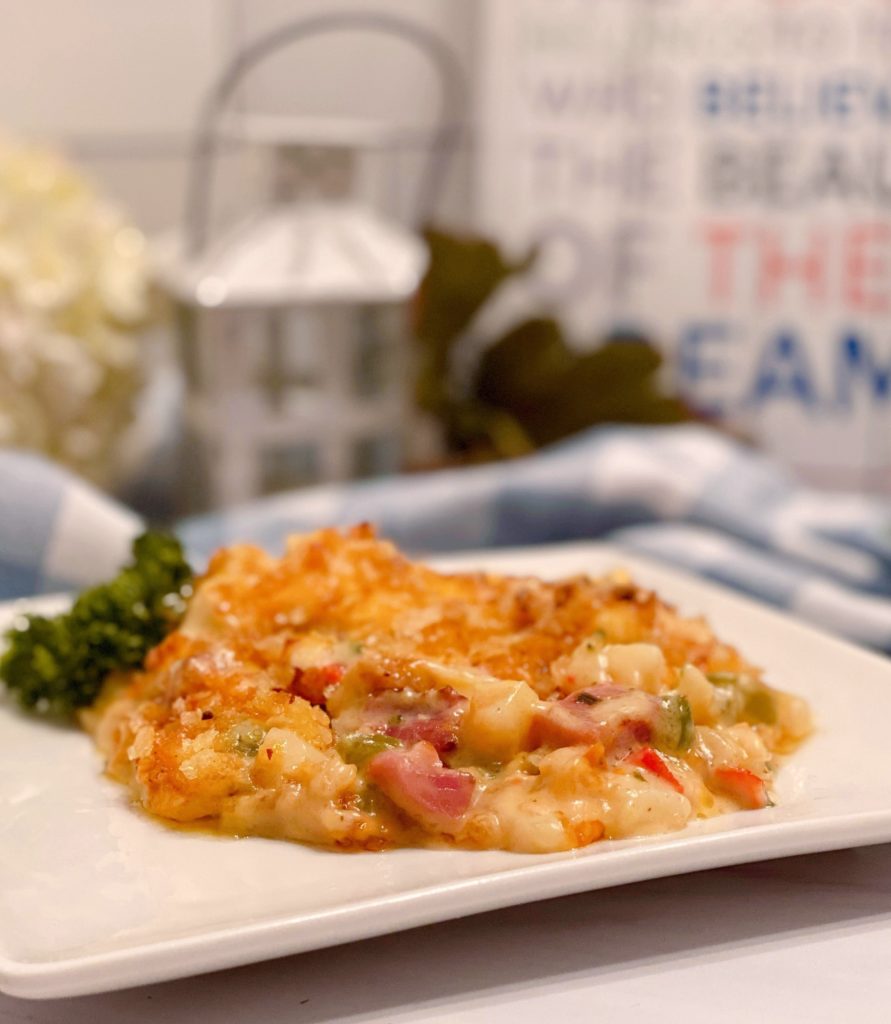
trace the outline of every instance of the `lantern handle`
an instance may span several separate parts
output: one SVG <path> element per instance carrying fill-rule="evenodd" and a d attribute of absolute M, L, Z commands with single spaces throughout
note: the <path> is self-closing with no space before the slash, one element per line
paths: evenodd
<path fill-rule="evenodd" d="M 422 223 L 434 207 L 442 186 L 453 144 L 464 130 L 460 117 L 466 107 L 467 88 L 463 69 L 455 51 L 440 35 L 410 20 L 392 14 L 355 11 L 343 11 L 294 20 L 262 36 L 236 54 L 209 90 L 199 111 L 186 196 L 186 250 L 190 258 L 198 255 L 207 245 L 210 218 L 214 165 L 218 145 L 217 122 L 236 89 L 249 72 L 274 52 L 311 37 L 338 31 L 357 29 L 398 38 L 411 45 L 427 59 L 437 72 L 440 82 L 439 110 L 428 163 L 421 180 L 417 202 L 417 220 Z"/>

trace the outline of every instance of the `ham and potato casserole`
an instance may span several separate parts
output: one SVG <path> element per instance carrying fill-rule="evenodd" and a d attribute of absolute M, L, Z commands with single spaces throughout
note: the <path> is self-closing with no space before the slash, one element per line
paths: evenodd
<path fill-rule="evenodd" d="M 206 824 L 228 833 L 262 835 L 356 850 L 408 845 L 490 848 L 543 853 L 581 847 L 599 840 L 676 830 L 693 819 L 769 805 L 776 757 L 794 749 L 811 728 L 804 702 L 765 684 L 760 673 L 698 619 L 688 619 L 619 572 L 600 580 L 580 576 L 554 582 L 481 573 L 447 574 L 411 561 L 362 525 L 344 533 L 330 529 L 292 538 L 282 559 L 245 544 L 218 551 L 198 583 L 181 626 L 150 652 L 143 670 L 111 678 L 98 704 L 84 715 L 113 777 L 128 785 L 137 803 L 160 819 Z"/>

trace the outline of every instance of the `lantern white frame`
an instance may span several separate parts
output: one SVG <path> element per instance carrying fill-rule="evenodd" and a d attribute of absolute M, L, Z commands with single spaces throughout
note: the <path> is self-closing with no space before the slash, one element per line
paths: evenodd
<path fill-rule="evenodd" d="M 210 505 L 225 508 L 261 493 L 265 456 L 279 448 L 309 446 L 316 454 L 318 480 L 339 481 L 351 476 L 357 445 L 378 436 L 398 439 L 405 431 L 408 410 L 407 375 L 410 352 L 399 344 L 409 328 L 383 333 L 392 343 L 384 348 L 386 385 L 372 399 L 355 394 L 356 362 L 363 343 L 358 326 L 407 313 L 405 304 L 418 280 L 399 295 L 310 297 L 285 287 L 276 295 L 229 295 L 219 282 L 202 276 L 201 261 L 213 249 L 210 228 L 215 163 L 221 137 L 232 134 L 233 121 L 225 111 L 238 86 L 259 63 L 286 47 L 319 35 L 358 30 L 389 36 L 410 45 L 430 62 L 440 81 L 439 108 L 427 166 L 418 189 L 416 221 L 425 222 L 437 200 L 466 103 L 466 89 L 462 69 L 455 53 L 436 33 L 395 15 L 360 11 L 324 14 L 287 23 L 248 46 L 232 60 L 209 92 L 198 119 L 188 187 L 184 236 L 175 258 L 161 259 L 161 280 L 177 301 L 183 329 L 180 340 L 188 379 L 186 421 L 206 470 Z M 293 345 L 289 335 L 298 323 L 305 332 L 316 331 L 316 385 L 302 394 L 280 392 L 278 404 L 257 385 L 257 359 Z M 357 149 L 384 142 L 388 133 L 354 123 L 339 133 L 334 119 L 315 123 L 327 143 Z M 242 121 L 242 136 L 256 136 L 249 120 Z M 260 136 L 269 134 L 268 119 L 262 119 Z M 282 128 L 276 120 L 273 136 Z"/>
<path fill-rule="evenodd" d="M 316 305 L 295 310 L 290 307 L 259 311 L 252 309 L 195 310 L 194 329 L 185 340 L 192 357 L 191 387 L 185 416 L 191 436 L 197 439 L 213 506 L 228 507 L 262 493 L 266 454 L 305 446 L 315 454 L 317 479 L 330 482 L 346 480 L 354 474 L 357 445 L 360 441 L 399 437 L 407 421 L 407 363 L 400 337 L 390 334 L 391 344 L 384 350 L 386 385 L 371 397 L 357 402 L 348 385 L 357 376 L 353 361 L 361 344 L 349 335 L 362 319 L 405 315 L 402 304 L 358 306 Z M 282 386 L 279 407 L 255 377 L 259 362 L 270 353 L 270 333 L 258 339 L 257 334 L 278 324 L 280 330 L 293 329 L 296 318 L 300 329 L 324 337 L 324 344 L 301 346 L 320 357 L 311 371 L 316 381 L 304 389 Z"/>

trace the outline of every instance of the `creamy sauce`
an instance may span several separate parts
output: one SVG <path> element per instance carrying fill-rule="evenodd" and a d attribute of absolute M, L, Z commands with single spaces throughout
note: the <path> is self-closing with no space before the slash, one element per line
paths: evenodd
<path fill-rule="evenodd" d="M 703 620 L 684 619 L 655 596 L 624 579 L 544 581 L 476 574 L 442 575 L 408 560 L 363 527 L 345 534 L 330 530 L 293 539 L 281 560 L 244 545 L 218 553 L 195 593 L 183 626 L 150 654 L 144 671 L 115 682 L 89 721 L 111 776 L 128 785 L 139 806 L 168 822 L 238 835 L 256 834 L 347 849 L 374 849 L 394 845 L 453 845 L 544 853 L 575 848 L 598 840 L 675 831 L 693 819 L 767 805 L 778 755 L 794 749 L 811 728 L 805 703 L 765 684 L 759 671 L 714 635 Z"/>

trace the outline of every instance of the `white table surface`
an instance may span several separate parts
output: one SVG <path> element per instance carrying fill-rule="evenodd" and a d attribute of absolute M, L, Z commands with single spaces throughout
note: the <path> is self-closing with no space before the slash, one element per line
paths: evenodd
<path fill-rule="evenodd" d="M 321 1024 L 325 1022 L 475 1024 L 557 1024 L 608 1020 L 708 1022 L 866 1022 L 891 1020 L 891 844 L 764 863 L 648 882 L 539 903 L 220 973 L 104 995 L 43 1002 L 25 1001 L 0 995 L 0 1021 L 64 1024 L 200 1024 L 249 1021 L 253 1024 Z"/>

